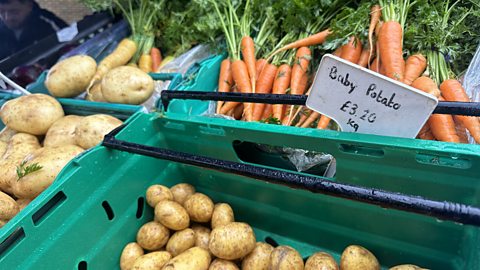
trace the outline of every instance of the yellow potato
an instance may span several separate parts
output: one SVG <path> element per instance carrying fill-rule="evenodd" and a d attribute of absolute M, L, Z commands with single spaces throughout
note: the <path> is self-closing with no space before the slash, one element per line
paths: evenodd
<path fill-rule="evenodd" d="M 14 135 L 18 132 L 10 128 L 6 127 L 4 127 L 0 133 L 0 141 L 6 143 L 8 143 L 13 136 Z"/>
<path fill-rule="evenodd" d="M 206 250 L 202 248 L 198 247 L 194 247 L 189 249 L 177 256 L 172 259 L 163 266 L 162 270 L 208 270 L 209 264 L 210 266 L 211 258 L 210 253 Z"/>
<path fill-rule="evenodd" d="M 86 100 L 90 101 L 101 102 L 107 102 L 107 101 L 104 97 L 101 88 L 101 83 L 97 83 L 93 85 L 91 89 L 87 90 Z"/>
<path fill-rule="evenodd" d="M 164 226 L 158 222 L 154 221 L 145 224 L 138 230 L 136 238 L 137 242 L 140 246 L 146 250 L 151 251 L 159 250 L 161 248 L 167 243 L 170 235 L 170 231 Z"/>
<path fill-rule="evenodd" d="M 106 135 L 119 126 L 122 125 L 122 121 L 112 116 L 103 114 L 97 114 L 85 117 L 80 121 L 76 127 L 75 132 L 76 140 L 76 144 L 85 149 L 89 149 L 99 144 L 103 140 L 105 135 Z"/>
<path fill-rule="evenodd" d="M 46 135 L 43 143 L 44 147 L 52 147 L 68 145 L 76 145 L 76 140 L 75 131 L 76 127 L 83 117 L 75 115 L 68 115 L 61 118 L 54 123 L 49 129 Z"/>
<path fill-rule="evenodd" d="M 89 83 L 95 74 L 97 66 L 95 59 L 86 55 L 78 55 L 70 57 L 59 62 L 52 67 L 48 73 L 45 82 L 45 86 L 53 96 L 65 98 L 70 97 L 75 97 L 85 91 L 89 84 Z"/>
<path fill-rule="evenodd" d="M 45 135 L 53 123 L 64 116 L 64 112 L 60 103 L 53 97 L 43 94 L 32 94 L 10 100 L 3 105 L 0 111 L 2 122 L 8 127 L 19 132 L 22 132 L 34 135 Z"/>
<path fill-rule="evenodd" d="M 233 210 L 229 204 L 224 203 L 220 203 L 215 205 L 213 212 L 211 222 L 211 226 L 213 230 L 217 227 L 229 224 L 230 223 L 234 222 L 234 215 Z"/>
<path fill-rule="evenodd" d="M 0 191 L 0 220 L 9 220 L 13 218 L 20 210 L 18 205 L 15 200 L 5 193 Z"/>
<path fill-rule="evenodd" d="M 127 244 L 123 250 L 120 257 L 120 266 L 121 270 L 128 270 L 132 269 L 136 259 L 144 255 L 144 251 L 141 246 L 134 242 Z"/>
<path fill-rule="evenodd" d="M 19 207 L 20 211 L 24 209 L 31 201 L 30 199 L 19 199 L 16 201 Z"/>
<path fill-rule="evenodd" d="M 229 224 L 213 229 L 210 235 L 209 244 L 209 248 L 213 255 L 219 258 L 227 260 L 234 260 L 242 258 L 250 253 L 255 248 L 256 240 L 253 230 L 247 223 L 234 222 Z"/>
<path fill-rule="evenodd" d="M 6 142 L 0 141 L 0 156 L 4 156 L 3 155 L 5 152 L 7 148 L 8 144 Z"/>
<path fill-rule="evenodd" d="M 195 233 L 195 246 L 203 248 L 207 250 L 209 250 L 209 240 L 211 231 L 209 228 L 196 224 L 192 226 L 192 229 Z"/>
<path fill-rule="evenodd" d="M 340 269 L 345 270 L 380 270 L 380 264 L 376 258 L 371 252 L 364 248 L 360 246 L 354 245 L 349 246 L 343 251 L 340 262 Z"/>
<path fill-rule="evenodd" d="M 155 207 L 157 203 L 163 200 L 173 200 L 173 195 L 168 187 L 166 187 L 162 185 L 152 185 L 147 189 L 146 194 L 146 198 L 147 202 L 151 207 Z"/>
<path fill-rule="evenodd" d="M 175 201 L 182 205 L 183 205 L 186 200 L 192 195 L 196 192 L 194 187 L 192 185 L 184 183 L 182 183 L 174 186 L 170 188 L 171 191 L 173 195 Z"/>
<path fill-rule="evenodd" d="M 4 227 L 8 222 L 8 220 L 0 220 L 0 228 Z"/>
<path fill-rule="evenodd" d="M 150 98 L 154 90 L 154 81 L 148 74 L 137 68 L 128 66 L 120 66 L 111 70 L 106 74 L 101 83 L 101 90 L 104 98 L 109 102 L 114 103 L 131 104 L 138 105 L 143 103 Z"/>
<path fill-rule="evenodd" d="M 271 253 L 273 252 L 274 248 L 269 244 L 261 242 L 257 242 L 255 247 L 253 251 L 244 258 L 242 262 L 242 270 L 268 270 L 270 259 Z"/>
<path fill-rule="evenodd" d="M 155 251 L 157 252 L 153 252 L 143 255 L 136 259 L 131 269 L 134 270 L 155 270 L 162 269 L 162 268 L 171 258 L 171 254 L 167 252 L 163 251 Z"/>
<path fill-rule="evenodd" d="M 317 252 L 309 257 L 305 264 L 305 270 L 314 270 L 318 269 L 327 270 L 339 270 L 338 264 L 337 263 L 333 257 L 329 254 L 324 252 Z"/>
<path fill-rule="evenodd" d="M 303 260 L 300 254 L 294 249 L 288 246 L 277 246 L 273 251 L 271 255 L 271 261 L 270 259 L 269 269 L 280 270 L 304 270 L 304 265 Z"/>
<path fill-rule="evenodd" d="M 162 224 L 168 228 L 177 231 L 182 230 L 188 228 L 190 223 L 190 219 L 188 214 L 186 210 L 179 204 L 177 202 L 164 200 L 159 202 L 155 207 L 155 219 Z"/>
<path fill-rule="evenodd" d="M 207 196 L 201 193 L 196 193 L 191 196 L 185 201 L 184 206 L 187 211 L 189 215 L 191 220 L 196 222 L 205 223 L 210 221 L 213 213 L 214 205 L 213 201 Z"/>
<path fill-rule="evenodd" d="M 211 264 L 209 268 L 209 270 L 239 270 L 238 266 L 234 263 L 230 261 L 219 259 L 215 259 Z"/>
<path fill-rule="evenodd" d="M 167 251 L 175 257 L 176 256 L 190 248 L 194 247 L 195 243 L 195 233 L 192 229 L 188 228 L 187 229 L 174 233 L 168 242 L 166 248 Z"/>
<path fill-rule="evenodd" d="M 390 268 L 390 270 L 429 270 L 415 265 L 409 264 L 403 264 L 405 265 L 400 265 Z"/>

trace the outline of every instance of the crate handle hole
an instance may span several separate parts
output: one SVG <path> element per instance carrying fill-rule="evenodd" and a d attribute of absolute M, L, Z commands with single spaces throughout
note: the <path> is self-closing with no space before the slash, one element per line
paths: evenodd
<path fill-rule="evenodd" d="M 78 270 L 87 270 L 87 262 L 85 261 L 81 261 L 78 265 Z"/>
<path fill-rule="evenodd" d="M 107 201 L 103 201 L 102 203 L 102 207 L 103 207 L 107 215 L 108 220 L 113 220 L 114 216 L 114 214 L 113 210 L 110 205 Z"/>
<path fill-rule="evenodd" d="M 21 227 L 17 229 L 1 243 L 0 244 L 0 256 L 10 249 L 15 245 L 25 238 L 25 233 L 23 228 Z"/>
<path fill-rule="evenodd" d="M 136 218 L 139 219 L 143 216 L 144 206 L 145 199 L 143 197 L 139 197 L 137 201 L 137 205 Z"/>
<path fill-rule="evenodd" d="M 269 244 L 274 247 L 274 248 L 279 246 L 278 242 L 271 237 L 267 236 L 269 237 L 265 237 L 265 242 Z"/>
<path fill-rule="evenodd" d="M 39 225 L 45 220 L 47 216 L 53 212 L 53 210 L 57 209 L 67 198 L 64 192 L 60 191 L 54 196 L 45 204 L 37 211 L 32 215 L 32 219 L 34 226 L 38 226 Z"/>

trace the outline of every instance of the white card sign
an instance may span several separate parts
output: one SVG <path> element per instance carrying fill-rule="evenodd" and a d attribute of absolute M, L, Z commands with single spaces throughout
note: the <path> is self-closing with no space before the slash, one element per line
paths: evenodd
<path fill-rule="evenodd" d="M 306 103 L 307 107 L 331 118 L 339 124 L 342 131 L 411 138 L 415 138 L 422 127 L 426 122 L 437 105 L 438 101 L 435 97 L 364 68 L 360 67 L 335 56 L 327 54 L 323 58 L 318 69 L 311 91 Z"/>

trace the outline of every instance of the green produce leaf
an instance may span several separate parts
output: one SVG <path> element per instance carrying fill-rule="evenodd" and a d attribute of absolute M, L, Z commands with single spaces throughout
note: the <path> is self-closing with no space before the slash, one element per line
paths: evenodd
<path fill-rule="evenodd" d="M 37 163 L 32 164 L 28 166 L 25 166 L 27 162 L 25 161 L 23 161 L 18 167 L 17 165 L 16 171 L 18 178 L 18 180 L 34 172 L 41 170 L 43 167 L 41 166 Z"/>

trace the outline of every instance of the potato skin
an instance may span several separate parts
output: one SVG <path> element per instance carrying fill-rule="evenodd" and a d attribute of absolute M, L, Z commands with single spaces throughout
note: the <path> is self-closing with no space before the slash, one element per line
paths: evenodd
<path fill-rule="evenodd" d="M 20 211 L 24 209 L 32 200 L 28 199 L 17 199 L 16 201 L 19 207 Z"/>
<path fill-rule="evenodd" d="M 120 266 L 121 270 L 128 270 L 132 269 L 136 259 L 143 255 L 144 255 L 144 251 L 141 246 L 134 242 L 131 242 L 126 245 L 121 254 L 120 259 Z"/>
<path fill-rule="evenodd" d="M 174 257 L 187 250 L 195 246 L 195 233 L 192 229 L 188 228 L 187 229 L 180 231 L 175 232 L 169 240 L 167 244 L 166 249 Z"/>
<path fill-rule="evenodd" d="M 189 216 L 186 210 L 179 204 L 177 202 L 164 200 L 159 202 L 155 207 L 155 219 L 162 224 L 168 228 L 177 231 L 185 229 L 189 226 L 190 222 Z"/>
<path fill-rule="evenodd" d="M 242 270 L 268 270 L 270 259 L 271 253 L 273 252 L 274 248 L 269 244 L 261 242 L 257 242 L 255 247 L 253 251 L 244 258 L 242 262 Z"/>
<path fill-rule="evenodd" d="M 230 261 L 220 259 L 216 258 L 211 264 L 209 268 L 209 270 L 239 270 L 238 266 L 234 263 Z"/>
<path fill-rule="evenodd" d="M 105 135 L 109 133 L 123 123 L 122 121 L 112 116 L 103 114 L 97 114 L 84 117 L 76 127 L 75 132 L 75 136 L 76 144 L 84 149 L 88 149 L 93 147 L 98 144 L 103 140 Z"/>
<path fill-rule="evenodd" d="M 409 264 L 403 264 L 405 265 L 401 265 L 395 266 L 389 269 L 390 270 L 428 270 L 426 269 L 415 265 Z"/>
<path fill-rule="evenodd" d="M 300 254 L 294 249 L 288 246 L 278 246 L 272 251 L 269 267 L 270 270 L 304 270 L 304 265 L 303 260 Z"/>
<path fill-rule="evenodd" d="M 107 102 L 107 101 L 104 97 L 101 88 L 101 83 L 97 83 L 93 85 L 91 89 L 87 90 L 86 100 L 90 101 L 99 102 Z"/>
<path fill-rule="evenodd" d="M 4 127 L 0 132 L 0 141 L 6 143 L 8 143 L 13 136 L 14 135 L 18 133 L 18 132 L 8 127 Z"/>
<path fill-rule="evenodd" d="M 85 55 L 79 55 L 70 57 L 55 64 L 49 71 L 45 81 L 45 85 L 49 92 L 52 96 L 66 98 L 75 97 L 84 92 L 95 74 L 97 66 L 96 62 L 92 57 Z"/>
<path fill-rule="evenodd" d="M 47 132 L 43 144 L 46 147 L 52 147 L 68 145 L 76 145 L 76 138 L 75 133 L 76 127 L 83 118 L 83 117 L 75 115 L 67 115 L 54 122 Z"/>
<path fill-rule="evenodd" d="M 192 226 L 192 229 L 195 233 L 195 246 L 203 248 L 207 250 L 209 250 L 209 240 L 211 231 L 209 228 L 196 224 Z"/>
<path fill-rule="evenodd" d="M 151 96 L 154 90 L 154 81 L 148 74 L 137 68 L 129 66 L 120 66 L 109 71 L 102 80 L 101 85 L 101 89 L 103 96 L 108 102 L 115 103 L 139 105 L 148 100 Z"/>
<path fill-rule="evenodd" d="M 0 192 L 0 220 L 9 220 L 13 218 L 20 210 L 19 206 L 18 205 L 14 199 L 5 193 L 1 191 Z"/>
<path fill-rule="evenodd" d="M 318 269 L 327 270 L 339 270 L 338 264 L 337 263 L 333 257 L 329 254 L 324 252 L 317 252 L 309 257 L 305 264 L 305 270 L 314 270 Z"/>
<path fill-rule="evenodd" d="M 209 252 L 203 248 L 197 247 L 193 247 L 180 254 L 172 259 L 167 263 L 163 266 L 162 270 L 193 270 L 191 269 L 200 270 L 208 270 L 211 261 L 211 257 Z"/>
<path fill-rule="evenodd" d="M 191 220 L 197 222 L 205 223 L 210 221 L 213 213 L 214 205 L 213 201 L 209 197 L 204 194 L 200 193 L 196 193 L 191 196 L 185 201 L 184 206 L 187 211 L 189 215 Z"/>
<path fill-rule="evenodd" d="M 191 195 L 195 194 L 196 190 L 195 189 L 192 185 L 184 183 L 182 183 L 174 186 L 170 188 L 171 191 L 173 195 L 175 201 L 182 205 L 184 205 L 184 203 Z"/>
<path fill-rule="evenodd" d="M 154 251 L 158 250 L 164 246 L 168 242 L 170 235 L 170 230 L 158 222 L 153 221 L 145 224 L 138 230 L 136 238 L 138 244 L 144 249 L 150 251 Z"/>
<path fill-rule="evenodd" d="M 146 194 L 146 198 L 147 202 L 150 206 L 154 208 L 158 202 L 162 201 L 163 200 L 173 200 L 173 195 L 168 187 L 161 185 L 152 185 L 147 189 Z"/>
<path fill-rule="evenodd" d="M 255 235 L 252 228 L 248 224 L 239 222 L 234 222 L 229 224 L 213 229 L 210 235 L 209 244 L 209 248 L 213 255 L 219 258 L 227 260 L 234 260 L 242 258 L 249 254 L 255 247 L 256 243 Z"/>
<path fill-rule="evenodd" d="M 360 246 L 354 245 L 349 246 L 343 251 L 340 262 L 340 269 L 345 270 L 380 270 L 380 264 L 376 258 L 371 252 L 364 248 Z"/>
<path fill-rule="evenodd" d="M 32 95 L 23 96 L 9 101 L 4 104 L 1 109 L 1 120 L 8 127 L 19 132 L 22 132 L 34 135 L 45 135 L 53 123 L 64 116 L 64 112 L 62 107 L 56 99 L 50 96 L 43 94 L 30 94 Z"/>
<path fill-rule="evenodd" d="M 219 203 L 214 206 L 214 208 L 211 220 L 211 225 L 212 229 L 234 222 L 234 215 L 233 210 L 229 204 L 223 203 Z"/>
<path fill-rule="evenodd" d="M 131 269 L 134 270 L 154 270 L 161 269 L 171 258 L 171 254 L 167 252 L 163 251 L 155 251 L 157 252 L 153 252 L 143 255 L 136 259 Z"/>

